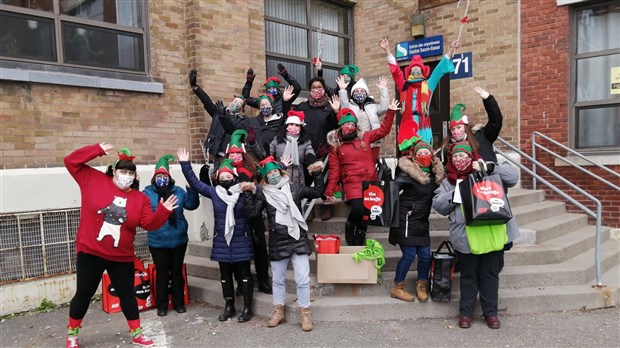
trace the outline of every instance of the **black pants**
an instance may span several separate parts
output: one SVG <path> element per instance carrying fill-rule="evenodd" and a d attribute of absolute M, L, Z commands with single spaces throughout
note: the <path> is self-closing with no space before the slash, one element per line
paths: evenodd
<path fill-rule="evenodd" d="M 499 269 L 502 252 L 497 251 L 479 255 L 469 254 L 464 254 L 457 251 L 460 267 L 460 306 L 459 310 L 460 314 L 464 316 L 473 317 L 476 298 L 479 292 L 482 311 L 485 317 L 497 316 L 499 281 Z"/>
<path fill-rule="evenodd" d="M 250 260 L 246 261 L 243 261 L 231 263 L 229 262 L 219 262 L 220 273 L 223 291 L 223 297 L 226 299 L 234 299 L 234 292 L 233 275 L 238 282 L 241 283 L 245 280 L 251 284 L 253 284 L 253 280 L 250 267 L 251 261 Z"/>
<path fill-rule="evenodd" d="M 257 218 L 249 220 L 249 222 L 253 230 L 253 244 L 255 257 L 254 262 L 256 273 L 259 280 L 268 280 L 269 275 L 268 272 L 269 263 L 268 256 L 267 246 L 265 234 L 266 230 L 265 224 L 262 218 Z"/>
<path fill-rule="evenodd" d="M 364 226 L 362 225 L 363 211 L 363 201 L 361 197 L 357 199 L 353 199 L 346 201 L 346 205 L 351 209 L 347 218 L 347 222 L 349 222 L 359 227 Z"/>
<path fill-rule="evenodd" d="M 102 278 L 103 272 L 107 270 L 112 285 L 119 298 L 122 311 L 127 320 L 134 320 L 139 319 L 139 314 L 138 307 L 134 291 L 134 262 L 116 262 L 107 260 L 97 256 L 81 252 L 77 254 L 76 267 L 76 292 L 70 303 L 70 317 L 78 320 L 83 319 L 88 309 L 91 300 L 97 289 Z"/>
<path fill-rule="evenodd" d="M 153 258 L 157 273 L 155 286 L 156 292 L 155 302 L 158 309 L 163 310 L 168 308 L 169 291 L 168 286 L 171 278 L 172 282 L 170 292 L 172 295 L 173 304 L 176 309 L 184 306 L 184 290 L 185 282 L 182 274 L 184 259 L 187 247 L 187 243 L 174 248 L 158 248 L 148 247 Z"/>

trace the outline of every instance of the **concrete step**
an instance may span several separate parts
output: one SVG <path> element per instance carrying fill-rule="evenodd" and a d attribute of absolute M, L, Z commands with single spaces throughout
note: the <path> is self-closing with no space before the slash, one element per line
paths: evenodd
<path fill-rule="evenodd" d="M 532 244 L 539 244 L 551 239 L 559 237 L 566 234 L 568 232 L 578 229 L 587 225 L 588 219 L 586 214 L 570 213 L 564 213 L 548 218 L 518 225 L 523 234 L 531 231 L 535 236 Z"/>

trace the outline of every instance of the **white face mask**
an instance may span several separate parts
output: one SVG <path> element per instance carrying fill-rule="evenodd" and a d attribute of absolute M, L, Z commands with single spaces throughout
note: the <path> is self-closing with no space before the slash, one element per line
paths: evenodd
<path fill-rule="evenodd" d="M 128 189 L 132 184 L 135 178 L 135 176 L 126 174 L 118 174 L 114 177 L 114 181 L 116 185 L 119 189 L 124 190 Z"/>

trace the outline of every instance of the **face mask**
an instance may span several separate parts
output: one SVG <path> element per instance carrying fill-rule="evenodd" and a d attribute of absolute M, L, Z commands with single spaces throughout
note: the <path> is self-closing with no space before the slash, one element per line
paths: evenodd
<path fill-rule="evenodd" d="M 290 127 L 287 127 L 287 133 L 293 136 L 296 136 L 300 134 L 301 127 L 292 126 L 288 126 Z"/>
<path fill-rule="evenodd" d="M 264 117 L 268 117 L 272 115 L 272 108 L 270 107 L 261 107 L 260 110 L 260 114 Z"/>
<path fill-rule="evenodd" d="M 416 160 L 422 167 L 429 168 L 432 162 L 432 155 L 430 154 L 426 155 L 422 155 L 416 156 Z"/>
<path fill-rule="evenodd" d="M 227 190 L 232 186 L 235 184 L 235 179 L 230 179 L 228 180 L 220 180 L 219 182 L 220 186 L 221 186 Z"/>
<path fill-rule="evenodd" d="M 468 134 L 464 131 L 463 131 L 456 130 L 452 132 L 451 131 L 453 140 L 456 142 L 464 141 L 466 139 L 467 135 Z"/>
<path fill-rule="evenodd" d="M 348 84 L 350 83 L 352 78 L 348 75 L 344 75 L 344 82 Z"/>
<path fill-rule="evenodd" d="M 279 183 L 282 177 L 280 173 L 276 173 L 269 175 L 267 178 L 268 183 L 272 185 L 275 185 Z"/>
<path fill-rule="evenodd" d="M 468 156 L 457 159 L 452 158 L 452 162 L 457 171 L 463 172 L 464 171 L 471 165 L 472 159 Z"/>
<path fill-rule="evenodd" d="M 270 87 L 269 89 L 268 87 L 267 93 L 275 97 L 279 92 L 279 89 L 274 87 Z"/>
<path fill-rule="evenodd" d="M 133 182 L 135 177 L 133 175 L 119 174 L 115 177 L 115 183 L 118 188 L 122 190 L 126 190 L 127 189 L 131 186 Z"/>
<path fill-rule="evenodd" d="M 242 105 L 239 103 L 231 103 L 228 108 L 229 112 L 234 114 L 238 113 L 241 109 Z"/>
<path fill-rule="evenodd" d="M 165 177 L 156 177 L 156 178 L 155 182 L 158 187 L 161 188 L 167 187 L 169 183 L 169 178 Z"/>
<path fill-rule="evenodd" d="M 341 126 L 342 135 L 349 135 L 356 131 L 356 126 L 354 125 L 345 125 Z"/>
<path fill-rule="evenodd" d="M 318 99 L 322 98 L 325 94 L 325 90 L 321 88 L 316 88 L 318 89 L 312 89 L 311 92 L 311 97 L 314 99 Z"/>
<path fill-rule="evenodd" d="M 366 99 L 367 98 L 367 94 L 364 92 L 360 92 L 362 93 L 353 93 L 352 96 L 353 100 L 357 103 L 359 104 L 363 103 Z"/>
<path fill-rule="evenodd" d="M 243 160 L 243 155 L 240 153 L 229 153 L 228 156 L 233 162 L 233 163 L 237 163 Z"/>

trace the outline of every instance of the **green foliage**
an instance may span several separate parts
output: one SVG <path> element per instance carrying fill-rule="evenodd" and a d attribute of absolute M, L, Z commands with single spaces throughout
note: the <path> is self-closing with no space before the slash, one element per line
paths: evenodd
<path fill-rule="evenodd" d="M 57 306 L 56 304 L 46 298 L 44 298 L 39 306 L 35 308 L 35 311 L 41 313 L 48 312 L 56 308 Z"/>

